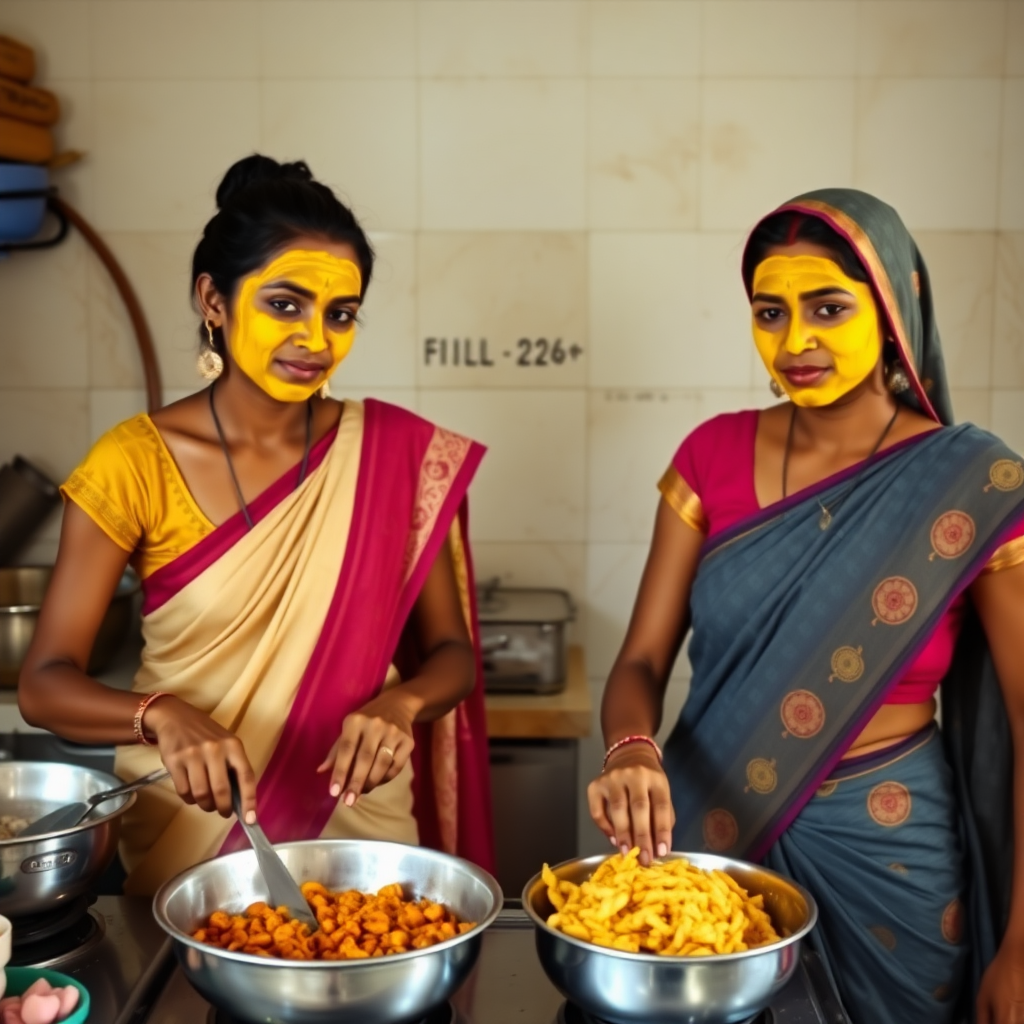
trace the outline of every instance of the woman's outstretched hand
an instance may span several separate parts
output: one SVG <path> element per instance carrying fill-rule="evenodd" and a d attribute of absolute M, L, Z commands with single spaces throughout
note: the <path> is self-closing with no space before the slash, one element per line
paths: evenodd
<path fill-rule="evenodd" d="M 408 762 L 414 748 L 413 727 L 415 714 L 400 686 L 384 692 L 345 719 L 340 736 L 318 769 L 321 773 L 331 770 L 330 794 L 335 797 L 343 796 L 346 806 L 353 806 L 360 796 L 395 778 Z"/>
<path fill-rule="evenodd" d="M 143 724 L 147 734 L 156 741 L 162 761 L 169 772 L 178 794 L 185 803 L 198 805 L 204 811 L 215 811 L 228 818 L 233 812 L 228 768 L 233 769 L 237 775 L 244 817 L 250 824 L 256 822 L 256 778 L 241 742 L 236 736 L 212 720 L 209 716 L 175 697 L 167 695 L 154 702 L 146 709 Z"/>
<path fill-rule="evenodd" d="M 977 998 L 977 1024 L 1024 1024 L 1024 940 L 1006 935 L 998 952 L 983 976 Z"/>
<path fill-rule="evenodd" d="M 596 824 L 623 853 L 635 846 L 640 847 L 640 862 L 647 866 L 655 856 L 663 856 L 670 851 L 675 815 L 671 801 L 669 784 L 656 753 L 645 743 L 630 743 L 612 754 L 604 771 L 588 786 L 588 802 L 591 815 Z"/>

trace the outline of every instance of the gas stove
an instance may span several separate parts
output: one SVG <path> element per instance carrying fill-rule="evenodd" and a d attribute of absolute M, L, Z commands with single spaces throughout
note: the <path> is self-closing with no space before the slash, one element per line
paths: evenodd
<path fill-rule="evenodd" d="M 468 982 L 455 995 L 451 1004 L 434 1011 L 422 1024 L 603 1024 L 567 1002 L 549 982 L 536 955 L 532 923 L 518 906 L 507 906 L 484 936 L 480 958 Z M 816 953 L 805 948 L 797 973 L 768 1009 L 745 1024 L 849 1024 Z M 147 1024 L 245 1024 L 213 1009 L 189 984 L 179 970 L 173 969 L 146 1016 L 117 1018 L 115 1023 L 143 1021 Z M 104 1024 L 109 1018 L 97 1016 Z M 138 997 L 137 1004 L 148 1001 Z"/>

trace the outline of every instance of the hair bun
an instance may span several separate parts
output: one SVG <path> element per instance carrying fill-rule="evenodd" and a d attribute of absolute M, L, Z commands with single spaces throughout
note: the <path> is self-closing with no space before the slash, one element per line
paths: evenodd
<path fill-rule="evenodd" d="M 241 194 L 253 186 L 274 181 L 289 180 L 310 182 L 314 180 L 312 173 L 304 161 L 299 161 L 282 164 L 272 158 L 259 154 L 253 154 L 234 163 L 225 174 L 216 192 L 216 202 L 218 209 L 222 209 Z"/>

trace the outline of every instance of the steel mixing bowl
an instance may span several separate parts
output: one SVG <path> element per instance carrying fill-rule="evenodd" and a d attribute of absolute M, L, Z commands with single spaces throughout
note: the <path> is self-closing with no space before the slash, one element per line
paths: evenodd
<path fill-rule="evenodd" d="M 88 893 L 115 856 L 120 833 L 121 816 L 135 800 L 135 793 L 106 802 L 76 827 L 22 840 L 17 837 L 0 841 L 0 914 L 15 921 L 56 909 L 78 897 Z M 115 775 L 61 762 L 0 762 L 0 814 L 19 816 L 30 822 L 65 805 L 81 801 L 122 784 Z"/>
<path fill-rule="evenodd" d="M 490 875 L 466 861 L 434 851 L 389 842 L 350 840 L 312 840 L 275 846 L 297 882 L 316 881 L 333 890 L 354 889 L 371 893 L 391 883 L 402 883 L 406 898 L 427 897 L 450 908 L 462 920 L 478 922 L 476 928 L 450 941 L 422 950 L 375 959 L 343 961 L 291 961 L 263 958 L 207 946 L 190 936 L 215 909 L 239 912 L 253 902 L 268 897 L 253 851 L 246 850 L 198 864 L 165 883 L 153 900 L 156 920 L 172 938 L 180 965 L 189 982 L 210 1002 L 239 1019 L 260 1024 L 325 1024 L 343 1019 L 366 1024 L 407 1024 L 418 1021 L 444 1002 L 465 982 L 478 956 L 483 932 L 497 915 L 503 902 L 500 887 Z"/>
<path fill-rule="evenodd" d="M 782 940 L 772 945 L 737 953 L 698 957 L 672 957 L 616 951 L 574 938 L 547 926 L 546 920 L 553 911 L 540 873 L 528 882 L 522 893 L 523 906 L 535 925 L 537 953 L 551 982 L 570 1000 L 590 1014 L 612 1024 L 733 1024 L 748 1020 L 764 1009 L 789 979 L 798 965 L 801 939 L 812 930 L 818 915 L 813 899 L 801 886 L 759 865 L 705 853 L 670 853 L 666 859 L 685 857 L 698 868 L 724 870 L 752 895 L 760 894 Z M 565 862 L 553 868 L 557 877 L 579 884 L 587 879 L 607 857 L 601 855 Z"/>
<path fill-rule="evenodd" d="M 17 687 L 19 673 L 33 636 L 43 599 L 53 572 L 53 566 L 0 567 L 0 687 Z M 134 598 L 142 585 L 133 570 L 127 569 L 121 578 L 98 630 L 86 670 L 94 674 L 106 667 L 124 640 L 133 619 Z"/>

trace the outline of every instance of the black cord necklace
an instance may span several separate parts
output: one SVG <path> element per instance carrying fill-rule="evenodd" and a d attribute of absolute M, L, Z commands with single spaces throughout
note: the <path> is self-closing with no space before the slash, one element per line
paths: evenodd
<path fill-rule="evenodd" d="M 818 503 L 822 511 L 818 524 L 821 531 L 827 530 L 833 521 L 833 514 L 855 489 L 859 483 L 863 474 L 879 449 L 895 423 L 900 410 L 899 402 L 885 428 L 848 488 L 835 498 L 828 508 L 818 498 Z M 782 498 L 787 497 L 787 486 L 788 464 L 794 434 L 797 406 L 793 403 L 785 448 L 782 469 Z"/>
<path fill-rule="evenodd" d="M 211 413 L 220 444 L 225 457 L 232 482 L 236 493 L 240 508 L 249 530 L 253 529 L 254 524 L 242 492 L 215 407 L 214 398 L 215 385 L 211 385 L 209 392 L 209 403 Z M 312 403 L 307 402 L 305 445 L 296 490 L 301 485 L 306 477 L 312 437 Z"/>

